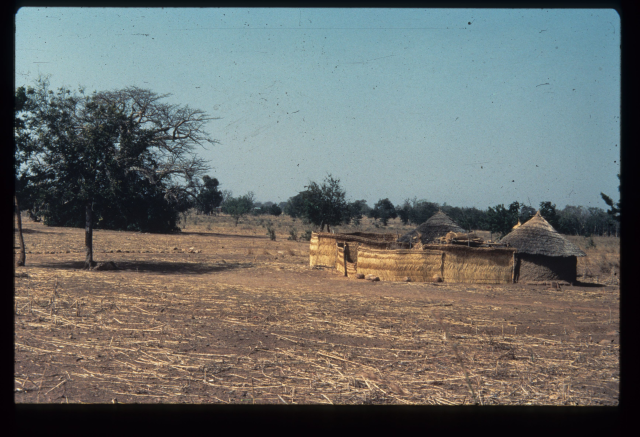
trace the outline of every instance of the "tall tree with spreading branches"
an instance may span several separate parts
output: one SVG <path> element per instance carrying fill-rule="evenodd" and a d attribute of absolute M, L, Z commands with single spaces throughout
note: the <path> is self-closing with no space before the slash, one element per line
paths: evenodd
<path fill-rule="evenodd" d="M 319 227 L 321 233 L 327 226 L 327 232 L 331 232 L 331 226 L 337 226 L 343 223 L 350 223 L 350 218 L 349 209 L 346 200 L 346 193 L 340 184 L 340 180 L 329 174 L 321 184 L 312 181 L 305 188 L 307 189 L 290 199 L 292 207 L 289 211 L 294 214 L 297 214 L 305 218 L 310 222 Z"/>
<path fill-rule="evenodd" d="M 44 217 L 55 218 L 70 213 L 84 216 L 86 258 L 84 267 L 89 268 L 95 265 L 93 258 L 92 234 L 96 220 L 110 219 L 119 214 L 126 219 L 131 219 L 137 198 L 164 198 L 169 214 L 188 203 L 186 199 L 196 198 L 200 178 L 208 169 L 206 162 L 196 154 L 195 147 L 215 143 L 204 129 L 211 117 L 201 110 L 164 102 L 169 95 L 160 95 L 145 89 L 130 87 L 119 90 L 85 94 L 83 89 L 73 93 L 67 89 L 50 90 L 48 79 L 40 78 L 34 87 L 25 90 L 31 108 L 22 115 L 31 141 L 27 143 L 31 147 L 22 166 L 29 182 L 32 203 L 42 206 Z M 172 223 L 169 217 L 166 227 Z"/>

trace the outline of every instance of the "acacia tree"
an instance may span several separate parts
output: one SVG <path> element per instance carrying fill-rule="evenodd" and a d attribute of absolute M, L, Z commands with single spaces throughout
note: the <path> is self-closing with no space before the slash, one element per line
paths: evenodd
<path fill-rule="evenodd" d="M 320 227 L 321 233 L 326 225 L 328 233 L 332 226 L 337 226 L 344 222 L 349 224 L 350 220 L 349 211 L 346 200 L 346 192 L 340 185 L 340 180 L 332 177 L 330 173 L 325 179 L 321 185 L 315 182 L 310 182 L 306 189 L 290 199 L 291 208 L 289 209 L 288 213 L 302 216 L 315 225 Z"/>
<path fill-rule="evenodd" d="M 81 88 L 77 94 L 62 87 L 55 92 L 50 90 L 48 80 L 40 78 L 34 87 L 26 90 L 31 106 L 24 118 L 33 148 L 23 165 L 28 176 L 33 204 L 45 205 L 43 215 L 51 217 L 65 209 L 77 215 L 83 214 L 85 228 L 86 268 L 94 267 L 92 233 L 96 218 L 100 219 L 112 209 L 120 209 L 125 216 L 133 214 L 122 211 L 136 195 L 162 196 L 171 209 L 185 204 L 185 199 L 196 195 L 199 178 L 207 169 L 206 162 L 195 154 L 195 146 L 215 143 L 204 130 L 205 124 L 212 118 L 200 110 L 163 102 L 168 95 L 159 95 L 151 91 L 134 87 L 86 95 Z"/>
<path fill-rule="evenodd" d="M 235 198 L 229 195 L 225 200 L 221 207 L 223 212 L 231 215 L 235 220 L 235 226 L 237 226 L 240 218 L 248 214 L 253 210 L 254 206 L 254 194 L 250 190 L 246 195 Z"/>

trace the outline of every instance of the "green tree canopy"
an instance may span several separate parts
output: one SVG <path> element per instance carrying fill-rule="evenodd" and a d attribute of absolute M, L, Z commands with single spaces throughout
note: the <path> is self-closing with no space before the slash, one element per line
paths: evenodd
<path fill-rule="evenodd" d="M 222 203 L 223 197 L 222 192 L 218 189 L 219 185 L 218 180 L 207 175 L 204 175 L 202 179 L 202 185 L 196 198 L 195 205 L 197 210 L 205 214 L 210 214 Z"/>
<path fill-rule="evenodd" d="M 530 219 L 535 215 L 536 211 L 533 207 L 526 205 L 522 204 L 519 206 L 521 206 L 519 214 L 519 219 L 521 223 L 524 223 Z"/>
<path fill-rule="evenodd" d="M 326 227 L 329 232 L 331 226 L 337 226 L 343 223 L 349 223 L 350 219 L 349 212 L 346 201 L 346 192 L 340 185 L 340 180 L 329 174 L 325 179 L 321 185 L 315 182 L 310 182 L 305 191 L 300 192 L 290 200 L 290 205 L 289 212 L 298 216 L 303 217 L 315 225 L 320 227 L 321 233 Z"/>
<path fill-rule="evenodd" d="M 360 225 L 362 219 L 364 215 L 369 213 L 371 209 L 367 204 L 366 200 L 358 200 L 348 203 L 347 207 L 350 220 L 356 226 Z"/>
<path fill-rule="evenodd" d="M 548 201 L 544 201 L 540 203 L 540 214 L 554 229 L 558 230 L 560 227 L 560 217 L 557 212 L 556 205 Z"/>
<path fill-rule="evenodd" d="M 370 212 L 370 216 L 375 219 L 378 219 L 382 222 L 383 226 L 387 226 L 389 220 L 398 217 L 397 213 L 394 206 L 388 198 L 378 200 Z"/>
<path fill-rule="evenodd" d="M 249 192 L 245 195 L 241 196 L 235 198 L 230 196 L 223 202 L 222 207 L 222 211 L 227 214 L 231 215 L 235 220 L 235 225 L 237 226 L 239 221 L 243 216 L 251 213 L 254 207 L 254 196 L 253 192 Z"/>
<path fill-rule="evenodd" d="M 294 219 L 296 218 L 305 217 L 305 197 L 308 193 L 304 191 L 290 198 L 289 198 L 284 208 L 284 212 L 288 215 Z"/>
<path fill-rule="evenodd" d="M 423 223 L 433 216 L 439 209 L 439 204 L 425 200 L 424 199 L 418 200 L 414 197 L 411 201 L 411 208 L 408 215 L 409 222 L 410 222 L 416 225 L 419 225 Z"/>
<path fill-rule="evenodd" d="M 268 210 L 270 215 L 276 216 L 276 217 L 281 215 L 282 214 L 282 210 L 279 205 L 275 204 L 272 204 L 269 208 Z"/>
<path fill-rule="evenodd" d="M 159 95 L 148 90 L 132 87 L 119 90 L 85 94 L 81 88 L 77 94 L 66 89 L 50 90 L 48 80 L 40 78 L 34 87 L 18 90 L 17 94 L 26 97 L 25 109 L 20 116 L 25 128 L 15 134 L 23 136 L 17 141 L 20 166 L 16 171 L 25 183 L 21 189 L 30 209 L 34 209 L 45 218 L 45 224 L 63 226 L 85 226 L 86 266 L 93 266 L 92 229 L 96 227 L 164 232 L 174 229 L 178 211 L 189 206 L 196 193 L 199 178 L 207 168 L 206 162 L 196 155 L 194 146 L 215 143 L 203 129 L 210 118 L 202 111 L 183 106 L 168 104 L 161 100 L 169 95 Z"/>
<path fill-rule="evenodd" d="M 509 233 L 517 223 L 519 214 L 520 206 L 519 202 L 516 201 L 511 204 L 507 210 L 502 203 L 494 207 L 489 207 L 487 211 L 487 223 L 491 232 L 498 233 L 502 237 Z"/>

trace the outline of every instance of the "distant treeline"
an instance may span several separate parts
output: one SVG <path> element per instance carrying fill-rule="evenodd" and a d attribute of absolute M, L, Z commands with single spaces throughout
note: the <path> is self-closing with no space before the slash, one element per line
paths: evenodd
<path fill-rule="evenodd" d="M 234 199 L 229 192 L 224 193 L 221 210 L 233 214 L 237 218 L 244 214 L 277 216 L 282 213 L 318 226 L 322 232 L 325 227 L 330 231 L 330 227 L 347 224 L 359 225 L 364 216 L 371 218 L 380 226 L 386 226 L 391 219 L 399 218 L 403 224 L 419 226 L 440 210 L 445 213 L 462 227 L 469 230 L 483 230 L 497 233 L 496 237 L 503 236 L 510 232 L 518 222 L 523 223 L 530 219 L 539 210 L 542 216 L 559 232 L 564 234 L 588 236 L 593 235 L 619 235 L 619 209 L 612 212 L 596 207 L 568 206 L 559 210 L 554 203 L 547 201 L 541 202 L 537 208 L 515 201 L 505 207 L 503 203 L 483 210 L 473 207 L 458 207 L 415 198 L 406 200 L 401 204 L 395 205 L 388 199 L 381 199 L 372 207 L 364 200 L 346 202 L 346 193 L 337 180 L 329 175 L 322 184 L 311 182 L 303 191 L 281 203 L 266 202 L 262 203 L 253 201 L 253 193 Z M 237 205 L 242 198 L 242 214 L 238 213 Z"/>

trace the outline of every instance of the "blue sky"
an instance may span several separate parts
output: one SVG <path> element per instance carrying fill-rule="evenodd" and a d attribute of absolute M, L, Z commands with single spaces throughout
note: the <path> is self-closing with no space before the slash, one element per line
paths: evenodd
<path fill-rule="evenodd" d="M 329 173 L 340 179 L 350 200 L 365 199 L 370 205 L 387 196 L 395 204 L 412 197 L 459 206 L 486 207 L 517 200 L 537 207 L 541 201 L 606 208 L 600 197 L 601 191 L 617 199 L 620 158 L 620 18 L 614 10 L 376 9 L 167 9 L 42 8 L 21 8 L 16 15 L 16 86 L 31 84 L 39 74 L 49 74 L 52 86 L 86 87 L 88 91 L 114 89 L 133 85 L 161 93 L 171 93 L 170 101 L 204 110 L 220 119 L 211 121 L 207 131 L 221 143 L 199 152 L 214 167 L 210 173 L 237 196 L 252 190 L 259 201 L 286 201 L 312 180 L 319 182 Z"/>

